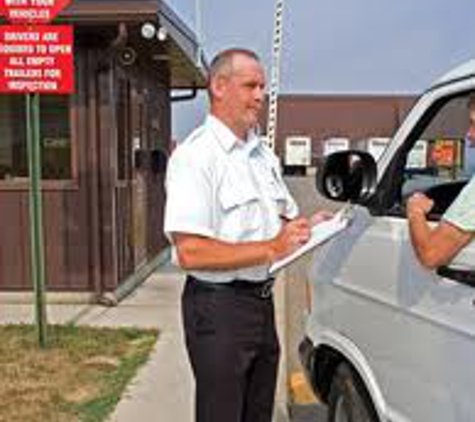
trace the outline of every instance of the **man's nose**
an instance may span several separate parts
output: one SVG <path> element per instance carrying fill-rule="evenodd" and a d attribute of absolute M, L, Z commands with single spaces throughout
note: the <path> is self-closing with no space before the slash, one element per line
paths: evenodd
<path fill-rule="evenodd" d="M 254 99 L 261 102 L 263 101 L 265 94 L 265 89 L 262 87 L 256 87 L 254 91 Z"/>

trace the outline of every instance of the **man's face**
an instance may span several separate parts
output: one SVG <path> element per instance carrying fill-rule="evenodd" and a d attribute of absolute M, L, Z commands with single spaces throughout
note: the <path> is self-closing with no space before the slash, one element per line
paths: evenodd
<path fill-rule="evenodd" d="M 265 75 L 262 67 L 258 62 L 253 59 L 243 55 L 236 55 L 233 60 L 233 73 L 229 76 L 222 76 L 216 85 L 215 95 L 221 111 L 226 115 L 230 122 L 241 130 L 249 130 L 257 125 L 259 113 L 263 104 L 265 85 Z"/>

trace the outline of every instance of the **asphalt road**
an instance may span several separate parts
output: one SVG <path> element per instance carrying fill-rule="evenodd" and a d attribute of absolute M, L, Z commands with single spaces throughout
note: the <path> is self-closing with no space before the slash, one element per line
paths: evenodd
<path fill-rule="evenodd" d="M 288 368 L 291 372 L 301 370 L 301 365 L 297 353 L 297 346 L 304 335 L 304 328 L 302 315 L 302 311 L 306 306 L 306 295 L 305 284 L 297 281 L 304 279 L 306 272 L 305 264 L 301 267 L 295 265 L 292 274 L 293 280 L 287 287 L 287 301 L 286 305 L 287 309 L 286 326 L 287 334 L 287 360 Z M 314 176 L 308 176 L 306 177 L 286 177 L 286 182 L 292 194 L 298 203 L 302 214 L 306 216 L 312 215 L 318 209 L 337 210 L 342 204 L 329 201 L 321 197 L 317 192 L 315 188 Z M 290 422 L 327 422 L 326 408 L 322 405 L 314 404 L 310 405 L 295 405 L 290 407 Z"/>
<path fill-rule="evenodd" d="M 295 405 L 290 408 L 290 422 L 327 422 L 327 415 L 326 408 L 321 405 L 314 405 Z"/>

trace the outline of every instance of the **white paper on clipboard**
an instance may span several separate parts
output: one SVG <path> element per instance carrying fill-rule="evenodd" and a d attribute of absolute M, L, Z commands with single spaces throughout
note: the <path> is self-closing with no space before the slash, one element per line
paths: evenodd
<path fill-rule="evenodd" d="M 350 209 L 345 207 L 334 215 L 331 219 L 322 222 L 314 226 L 309 241 L 291 254 L 271 265 L 269 269 L 269 273 L 272 274 L 276 272 L 306 253 L 327 240 L 339 232 L 345 229 L 349 224 L 351 220 L 351 216 Z"/>

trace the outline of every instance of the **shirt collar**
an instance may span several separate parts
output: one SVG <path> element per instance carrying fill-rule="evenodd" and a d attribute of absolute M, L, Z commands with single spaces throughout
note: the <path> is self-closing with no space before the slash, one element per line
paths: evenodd
<path fill-rule="evenodd" d="M 215 135 L 218 141 L 225 151 L 229 153 L 234 147 L 242 148 L 246 152 L 250 153 L 261 144 L 261 140 L 252 129 L 248 133 L 247 141 L 243 141 L 236 136 L 229 127 L 216 117 L 210 114 L 207 118 L 205 124 L 211 128 Z"/>

